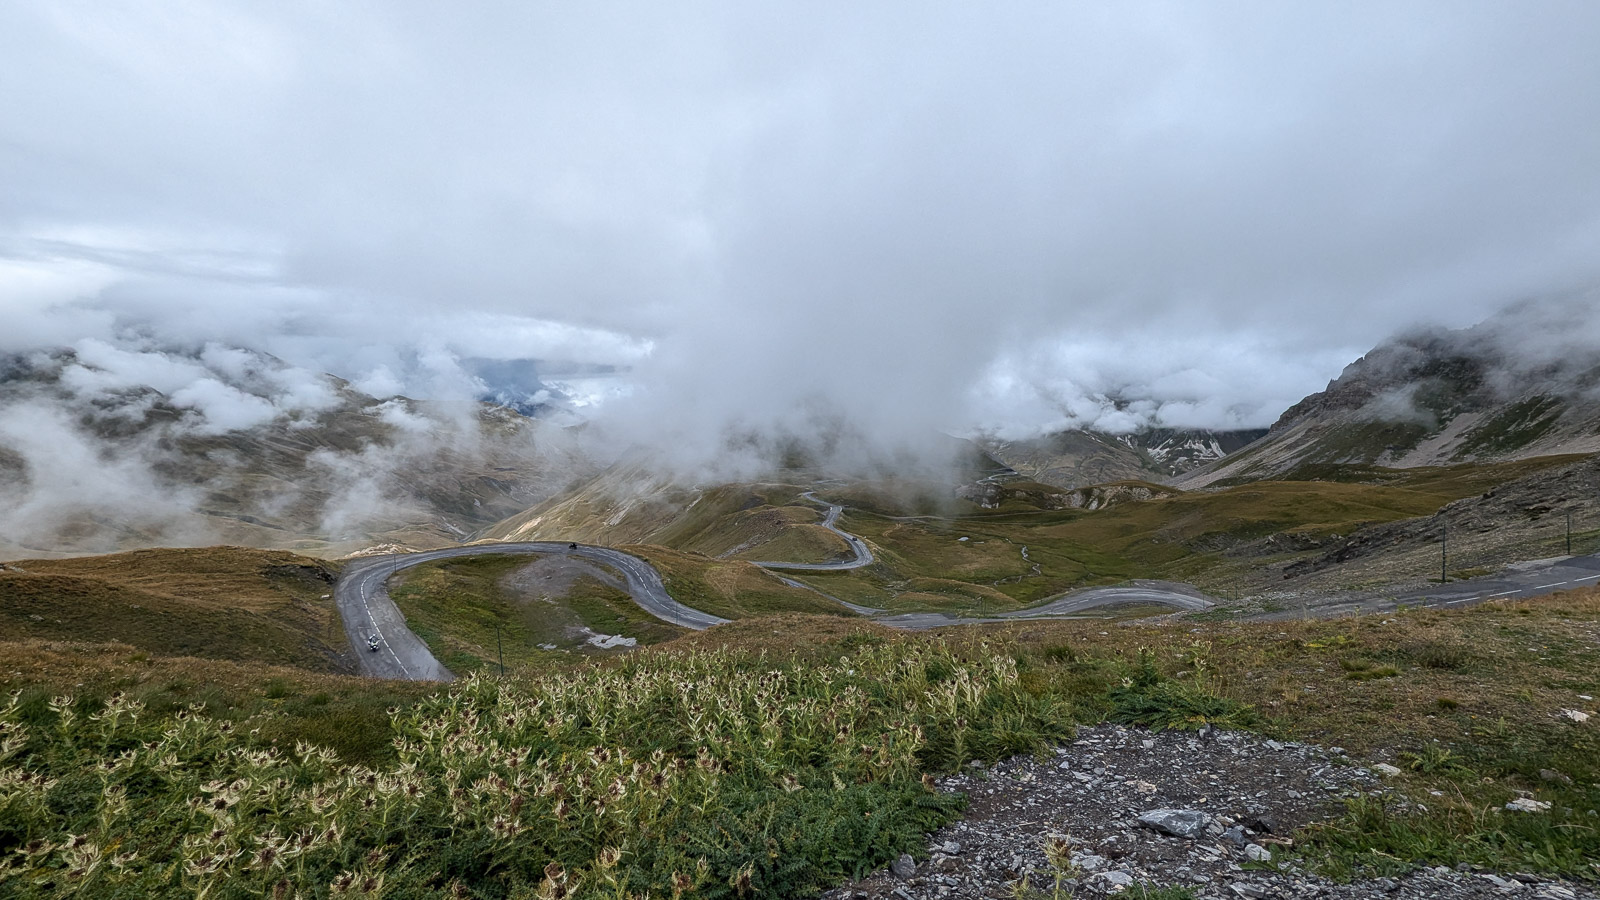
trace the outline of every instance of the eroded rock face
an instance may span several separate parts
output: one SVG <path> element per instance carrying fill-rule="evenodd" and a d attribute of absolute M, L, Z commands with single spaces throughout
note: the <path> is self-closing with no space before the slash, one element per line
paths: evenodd
<path fill-rule="evenodd" d="M 1066 490 L 1057 490 L 1041 484 L 1026 482 L 1005 484 L 989 482 L 961 485 L 955 491 L 955 496 L 989 509 L 995 508 L 1008 501 L 1019 501 L 1041 509 L 1101 509 L 1123 502 L 1147 500 L 1176 493 L 1150 484 L 1135 482 L 1113 483 Z"/>
<path fill-rule="evenodd" d="M 1600 900 L 1589 887 L 1526 876 L 1421 868 L 1402 877 L 1335 883 L 1303 869 L 1281 850 L 1292 845 L 1296 828 L 1341 814 L 1344 799 L 1364 795 L 1401 811 L 1411 803 L 1367 767 L 1353 764 L 1339 749 L 1267 740 L 1248 733 L 1212 731 L 1207 735 L 1103 726 L 1080 729 L 1077 740 L 1043 760 L 1023 756 L 988 767 L 974 765 L 940 781 L 941 789 L 966 793 L 970 802 L 964 818 L 929 836 L 926 860 L 907 876 L 886 870 L 824 895 L 831 900 L 948 900 L 1018 897 L 1025 878 L 1029 889 L 1050 897 L 1058 871 L 1049 858 L 1065 864 L 1063 897 L 1139 896 L 1139 890 L 1178 886 L 1205 900 L 1248 898 L 1318 898 L 1322 900 L 1479 900 L 1515 891 L 1530 900 Z"/>

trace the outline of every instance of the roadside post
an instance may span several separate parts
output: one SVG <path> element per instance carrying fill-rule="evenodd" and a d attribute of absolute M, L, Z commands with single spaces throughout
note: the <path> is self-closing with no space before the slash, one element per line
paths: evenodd
<path fill-rule="evenodd" d="M 1446 584 L 1448 580 L 1447 576 L 1448 542 L 1448 518 L 1442 518 L 1441 557 L 1441 585 Z"/>

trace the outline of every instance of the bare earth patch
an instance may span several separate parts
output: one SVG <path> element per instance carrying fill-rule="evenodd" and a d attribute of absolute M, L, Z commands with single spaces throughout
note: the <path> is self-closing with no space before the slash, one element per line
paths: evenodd
<path fill-rule="evenodd" d="M 626 591 L 626 584 L 614 573 L 582 558 L 551 554 L 543 556 L 514 570 L 501 581 L 500 587 L 510 595 L 526 603 L 535 600 L 566 596 L 580 577 L 587 576 L 616 589 Z"/>

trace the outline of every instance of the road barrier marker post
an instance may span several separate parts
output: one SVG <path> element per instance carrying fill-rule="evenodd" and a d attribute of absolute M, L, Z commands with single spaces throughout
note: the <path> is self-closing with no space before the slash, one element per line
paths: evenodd
<path fill-rule="evenodd" d="M 503 646 L 501 636 L 501 630 L 500 625 L 496 623 L 497 654 L 500 674 L 503 678 L 505 671 L 503 660 Z"/>
<path fill-rule="evenodd" d="M 1447 574 L 1448 544 L 1448 522 L 1447 518 L 1442 518 L 1441 557 L 1441 584 L 1447 584 L 1448 580 Z"/>

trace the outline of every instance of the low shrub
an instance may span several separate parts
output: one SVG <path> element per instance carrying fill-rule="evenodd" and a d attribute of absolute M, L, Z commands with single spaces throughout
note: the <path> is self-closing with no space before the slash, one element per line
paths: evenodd
<path fill-rule="evenodd" d="M 210 717 L 199 706 L 160 718 L 120 694 L 104 702 L 15 696 L 0 711 L 0 892 L 9 897 L 251 897 L 285 895 L 450 896 L 458 887 L 474 896 L 799 896 L 882 865 L 958 813 L 962 800 L 930 790 L 929 772 L 1041 749 L 1071 734 L 1062 709 L 1021 689 L 1014 659 L 981 651 L 960 657 L 941 642 L 885 642 L 823 665 L 725 651 L 639 653 L 618 662 L 511 684 L 470 677 L 391 716 L 393 762 L 372 766 L 346 763 L 334 751 L 304 741 L 284 752 L 268 744 L 276 709 L 240 725 Z"/>
<path fill-rule="evenodd" d="M 1197 729 L 1208 724 L 1222 728 L 1245 728 L 1259 721 L 1253 707 L 1219 694 L 1212 684 L 1202 659 L 1191 659 L 1193 669 L 1185 679 L 1164 678 L 1155 667 L 1153 654 L 1141 650 L 1135 671 L 1110 693 L 1111 709 L 1108 720 L 1122 724 L 1145 726 L 1155 730 L 1176 729 Z"/>

